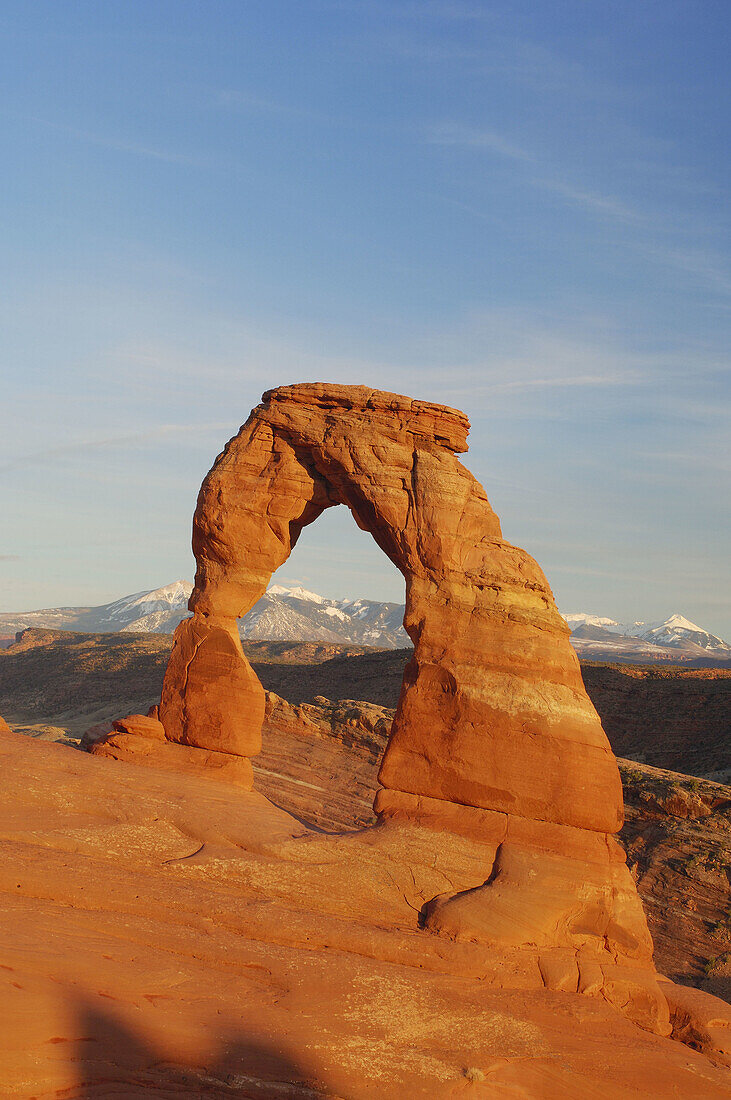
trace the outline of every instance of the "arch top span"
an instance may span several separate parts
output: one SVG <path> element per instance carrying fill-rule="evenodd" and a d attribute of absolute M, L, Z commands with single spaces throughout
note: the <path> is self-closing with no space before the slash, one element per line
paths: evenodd
<path fill-rule="evenodd" d="M 261 410 L 273 405 L 306 405 L 325 410 L 338 410 L 342 412 L 359 412 L 374 420 L 381 414 L 412 434 L 429 439 L 456 453 L 466 452 L 470 423 L 468 417 L 461 411 L 450 407 L 366 387 L 321 383 L 302 383 L 278 387 L 265 392 L 262 397 Z"/>
<path fill-rule="evenodd" d="M 302 529 L 329 506 L 345 503 L 362 529 L 368 531 L 405 577 L 439 566 L 440 555 L 429 551 L 424 537 L 435 524 L 428 503 L 442 493 L 443 504 L 452 503 L 449 524 L 441 517 L 441 538 L 454 537 L 461 510 L 476 494 L 487 508 L 485 530 L 499 537 L 499 524 L 481 488 L 453 456 L 467 449 L 468 420 L 460 411 L 364 387 L 310 383 L 280 387 L 266 392 L 237 436 L 231 440 L 203 482 L 194 519 L 193 547 L 197 563 L 196 584 L 190 607 L 201 613 L 241 617 L 260 598 L 273 572 L 287 559 Z"/>
<path fill-rule="evenodd" d="M 455 456 L 466 449 L 468 418 L 458 410 L 364 387 L 310 383 L 270 389 L 217 460 L 201 486 L 193 526 L 196 582 L 190 605 L 194 617 L 178 627 L 159 712 L 169 740 L 248 757 L 258 752 L 264 694 L 241 649 L 235 622 L 262 596 L 274 571 L 287 559 L 303 527 L 333 505 L 344 503 L 406 577 L 405 627 L 414 644 L 381 773 L 380 807 L 426 798 L 605 832 L 618 830 L 623 812 L 617 765 L 582 682 L 578 662 L 542 571 L 528 554 L 506 542 L 483 488 Z"/>

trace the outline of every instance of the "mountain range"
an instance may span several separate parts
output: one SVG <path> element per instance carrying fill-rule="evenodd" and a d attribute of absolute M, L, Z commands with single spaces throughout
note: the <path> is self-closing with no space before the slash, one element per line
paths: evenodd
<path fill-rule="evenodd" d="M 731 647 L 726 641 L 676 613 L 661 621 L 653 622 L 639 621 L 620 623 L 609 618 L 582 613 L 567 613 L 564 617 L 572 631 L 571 641 L 580 656 L 587 660 L 614 660 L 644 663 L 668 660 L 699 665 L 731 665 Z"/>
<path fill-rule="evenodd" d="M 300 587 L 287 587 L 274 583 L 240 623 L 240 634 L 243 639 L 277 641 L 318 641 L 392 649 L 405 648 L 411 644 L 402 624 L 405 605 L 361 599 L 332 600 Z M 564 616 L 572 631 L 572 643 L 582 659 L 628 663 L 681 663 L 694 667 L 731 665 L 731 644 L 676 613 L 661 622 L 620 623 L 610 618 L 583 613 L 569 613 Z M 14 613 L 0 613 L 0 639 L 12 640 L 16 632 L 32 627 L 96 633 L 119 632 L 170 633 L 188 613 L 187 604 L 193 585 L 181 579 L 157 589 L 137 593 L 97 607 L 66 607 Z"/>

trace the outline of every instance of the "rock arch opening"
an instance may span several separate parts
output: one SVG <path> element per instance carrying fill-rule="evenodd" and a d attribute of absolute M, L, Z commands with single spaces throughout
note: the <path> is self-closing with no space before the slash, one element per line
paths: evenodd
<path fill-rule="evenodd" d="M 244 650 L 266 692 L 261 751 L 252 758 L 254 788 L 308 827 L 340 834 L 374 824 L 373 804 L 378 788 L 377 774 L 386 747 L 411 642 L 403 629 L 405 580 L 367 534 L 359 529 L 346 506 L 328 508 L 302 531 L 290 557 L 273 576 L 269 589 L 239 626 Z M 272 644 L 271 639 L 287 636 L 288 642 Z"/>
<path fill-rule="evenodd" d="M 632 877 L 615 838 L 623 817 L 621 785 L 615 758 L 582 682 L 579 663 L 542 571 L 526 552 L 506 542 L 483 488 L 456 458 L 466 447 L 468 419 L 456 410 L 370 389 L 313 383 L 270 390 L 214 464 L 201 487 L 193 523 L 193 548 L 198 568 L 188 618 L 176 632 L 157 714 L 121 721 L 107 743 L 97 742 L 93 751 L 119 756 L 146 738 L 145 759 L 218 773 L 244 787 L 253 786 L 252 760 L 260 751 L 266 696 L 241 647 L 236 621 L 255 604 L 307 525 L 336 504 L 345 504 L 406 579 L 405 625 L 415 649 L 406 667 L 374 804 L 380 825 L 362 843 L 400 847 L 404 833 L 432 856 L 477 841 L 476 884 L 432 896 L 419 911 L 422 925 L 452 939 L 527 949 L 550 988 L 592 990 L 628 982 L 650 1000 L 657 1020 L 668 1012 L 652 976 L 652 945 Z"/>
<path fill-rule="evenodd" d="M 404 576 L 381 551 L 369 534 L 359 529 L 347 507 L 336 506 L 323 511 L 316 521 L 303 528 L 290 556 L 274 574 L 266 593 L 239 624 L 242 640 L 279 639 L 300 642 L 315 642 L 383 648 L 409 647 L 411 643 L 402 626 L 405 597 Z"/>

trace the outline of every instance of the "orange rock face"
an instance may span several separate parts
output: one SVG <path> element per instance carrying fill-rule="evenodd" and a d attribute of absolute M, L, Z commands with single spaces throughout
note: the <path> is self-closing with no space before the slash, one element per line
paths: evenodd
<path fill-rule="evenodd" d="M 4 1100 L 130 1100 L 154 1097 L 169 1100 L 337 1100 L 729 1100 L 729 1076 L 723 1065 L 731 1031 L 728 1005 L 663 982 L 677 1033 L 689 1046 L 663 1036 L 650 972 L 637 960 L 616 961 L 607 950 L 504 946 L 432 935 L 418 927 L 420 907 L 447 887 L 468 896 L 494 859 L 495 841 L 487 836 L 492 810 L 470 810 L 487 825 L 481 841 L 391 818 L 373 827 L 338 836 L 310 830 L 259 793 L 159 766 L 136 767 L 9 732 L 0 736 L 0 1092 Z M 282 714 L 287 727 L 318 724 L 315 713 Z M 562 888 L 553 859 L 544 874 L 543 887 Z M 152 736 L 126 734 L 156 747 L 164 744 Z M 166 743 L 183 754 L 204 751 Z M 573 890 L 572 903 L 581 906 L 581 889 Z"/>
<path fill-rule="evenodd" d="M 669 1030 L 667 1005 L 654 980 L 651 940 L 633 882 L 612 836 L 622 824 L 622 793 L 617 764 L 582 682 L 579 663 L 542 571 L 528 554 L 506 542 L 483 488 L 455 457 L 466 448 L 468 420 L 456 410 L 370 389 L 312 383 L 270 390 L 217 460 L 201 486 L 193 527 L 197 582 L 189 604 L 194 617 L 178 626 L 157 714 L 166 743 L 138 728 L 150 757 L 161 758 L 161 749 L 242 761 L 259 753 L 265 695 L 241 648 L 236 623 L 264 593 L 274 571 L 287 559 L 301 531 L 327 508 L 343 503 L 404 575 L 406 588 L 405 627 L 414 644 L 379 777 L 382 787 L 375 803 L 380 819 L 480 840 L 491 859 L 470 889 L 435 893 L 421 909 L 422 926 L 456 941 L 538 948 L 549 988 L 616 989 L 616 1003 L 661 1034 Z M 102 753 L 135 732 L 118 730 L 93 748 Z"/>

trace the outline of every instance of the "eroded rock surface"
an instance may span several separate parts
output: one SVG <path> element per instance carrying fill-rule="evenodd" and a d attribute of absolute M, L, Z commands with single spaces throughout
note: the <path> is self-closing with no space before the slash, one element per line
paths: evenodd
<path fill-rule="evenodd" d="M 541 980 L 549 988 L 597 992 L 660 1035 L 670 1032 L 667 1004 L 655 979 L 650 935 L 623 852 L 612 836 L 622 825 L 622 792 L 616 760 L 583 685 L 579 664 L 545 578 L 530 555 L 506 542 L 483 489 L 455 456 L 466 449 L 467 418 L 456 410 L 374 390 L 312 383 L 271 390 L 217 460 L 201 486 L 192 530 L 198 572 L 190 606 L 194 616 L 178 626 L 153 726 L 133 718 L 91 747 L 95 753 L 135 752 L 123 738 L 137 739 L 144 761 L 210 758 L 248 762 L 260 752 L 265 694 L 242 650 L 236 623 L 263 595 L 274 571 L 286 560 L 302 529 L 329 507 L 343 503 L 405 576 L 405 627 L 414 644 L 380 771 L 375 809 L 383 826 L 418 829 L 447 839 L 456 851 L 464 843 L 480 845 L 482 874 L 459 887 L 451 879 L 422 900 L 418 926 L 451 941 L 527 951 Z M 389 833 L 375 830 L 373 845 Z"/>
<path fill-rule="evenodd" d="M 452 1100 L 463 1097 L 544 1100 L 729 1100 L 729 1074 L 699 1051 L 639 1027 L 612 1007 L 628 994 L 626 976 L 615 969 L 611 989 L 588 957 L 556 949 L 533 952 L 450 940 L 417 929 L 420 905 L 446 888 L 467 891 L 491 861 L 491 845 L 393 820 L 343 837 L 317 835 L 254 791 L 154 767 L 137 767 L 8 733 L 0 736 L 0 1056 L 3 1096 L 11 1100 L 124 1097 L 277 1098 L 281 1100 Z M 689 1043 L 714 1052 L 730 1030 L 713 999 L 693 1004 L 668 988 L 676 1023 Z"/>
<path fill-rule="evenodd" d="M 675 981 L 690 982 L 715 995 L 731 1001 L 731 787 L 627 761 L 618 760 L 626 805 L 626 822 L 619 836 L 650 924 L 658 970 Z M 302 707 L 269 702 L 277 698 L 268 692 L 267 718 L 263 734 L 263 752 L 254 762 L 256 787 L 274 802 L 311 826 L 345 832 L 377 821 L 370 805 L 378 792 L 377 769 L 387 742 L 388 720 L 393 711 L 372 704 L 350 701 L 334 704 L 322 699 Z M 438 804 L 438 819 L 444 824 L 445 808 Z M 337 719 L 348 714 L 347 726 Z"/>
<path fill-rule="evenodd" d="M 673 979 L 702 985 L 703 989 L 731 1001 L 731 787 L 630 762 L 622 761 L 621 768 L 625 792 L 626 820 L 622 835 L 631 872 L 635 878 L 652 928 L 657 966 Z"/>

